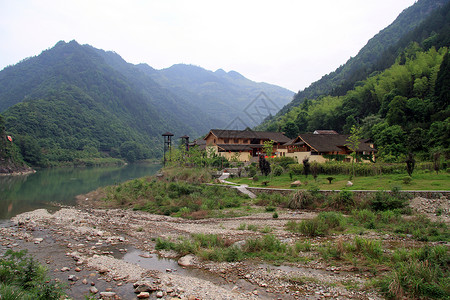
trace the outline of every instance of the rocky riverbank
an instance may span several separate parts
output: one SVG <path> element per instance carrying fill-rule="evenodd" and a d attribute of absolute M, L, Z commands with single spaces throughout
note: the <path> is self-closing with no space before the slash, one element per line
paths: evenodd
<path fill-rule="evenodd" d="M 63 208 L 53 214 L 41 209 L 18 215 L 0 229 L 1 244 L 0 253 L 4 253 L 7 249 L 26 249 L 49 270 L 50 276 L 68 285 L 68 294 L 75 299 L 83 299 L 90 295 L 103 299 L 253 299 L 378 299 L 383 298 L 373 290 L 366 288 L 366 284 L 373 276 L 369 270 L 360 269 L 356 272 L 352 265 L 334 265 L 317 257 L 311 252 L 305 252 L 305 263 L 292 263 L 279 266 L 263 263 L 257 260 L 226 263 L 206 262 L 194 257 L 185 257 L 176 263 L 179 258 L 176 253 L 155 250 L 155 239 L 159 237 L 172 237 L 189 236 L 194 233 L 217 234 L 234 243 L 241 243 L 250 238 L 261 236 L 263 232 L 238 229 L 243 224 L 271 228 L 271 233 L 284 242 L 289 244 L 296 239 L 296 235 L 284 229 L 289 220 L 298 221 L 315 217 L 317 213 L 304 211 L 280 211 L 278 219 L 272 218 L 272 213 L 259 213 L 244 217 L 219 219 L 189 220 L 145 213 L 137 211 L 116 209 L 94 209 L 80 206 L 76 208 Z M 309 239 L 312 246 L 329 238 L 331 243 L 338 238 L 343 239 L 347 237 L 328 237 Z M 171 267 L 161 267 L 159 257 L 174 259 L 166 261 Z M 390 240 L 394 237 L 381 235 L 373 238 Z M 126 258 L 134 252 L 134 262 Z M 405 239 L 401 242 L 407 245 L 410 241 Z"/>

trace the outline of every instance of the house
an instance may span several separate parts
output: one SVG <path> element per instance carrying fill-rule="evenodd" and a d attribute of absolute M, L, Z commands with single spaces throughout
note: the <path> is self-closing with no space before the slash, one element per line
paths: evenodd
<path fill-rule="evenodd" d="M 212 147 L 217 154 L 228 159 L 236 159 L 240 161 L 255 161 L 263 152 L 264 141 L 273 141 L 273 152 L 271 156 L 279 156 L 285 152 L 280 151 L 283 147 L 282 145 L 290 140 L 283 134 L 279 132 L 251 131 L 253 130 L 235 130 L 211 129 L 204 139 L 206 142 L 207 147 Z"/>
<path fill-rule="evenodd" d="M 345 135 L 327 132 L 323 134 L 318 133 L 308 134 L 301 134 L 296 138 L 284 144 L 285 152 L 284 156 L 293 157 L 300 163 L 302 163 L 303 159 L 307 157 L 312 161 L 323 162 L 328 161 L 330 156 L 344 156 L 344 161 L 350 161 L 350 155 L 352 151 L 346 146 L 344 145 L 348 143 L 349 134 Z M 365 155 L 374 157 L 374 155 L 377 151 L 371 141 L 366 139 L 361 139 L 357 151 L 357 153 L 361 155 Z"/>

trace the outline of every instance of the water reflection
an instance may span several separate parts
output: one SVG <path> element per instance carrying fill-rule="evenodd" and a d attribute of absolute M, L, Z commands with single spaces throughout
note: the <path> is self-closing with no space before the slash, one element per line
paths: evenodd
<path fill-rule="evenodd" d="M 75 168 L 66 168 L 46 169 L 40 170 L 36 173 L 25 176 L 10 176 L 0 177 L 0 219 L 8 219 L 20 213 L 40 208 L 56 209 L 51 203 L 58 203 L 66 205 L 73 205 L 75 202 L 75 196 L 81 194 L 97 189 L 99 187 L 118 183 L 135 178 L 154 174 L 160 169 L 161 165 L 147 164 L 132 164 L 122 167 L 115 166 L 109 167 Z"/>

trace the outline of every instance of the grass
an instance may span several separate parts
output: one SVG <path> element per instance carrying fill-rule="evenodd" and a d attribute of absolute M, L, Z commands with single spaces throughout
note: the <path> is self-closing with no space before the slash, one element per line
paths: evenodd
<path fill-rule="evenodd" d="M 163 178 L 151 177 L 147 177 L 136 179 L 113 186 L 105 188 L 106 197 L 103 199 L 106 206 L 127 208 L 131 206 L 136 210 L 140 210 L 158 214 L 168 215 L 180 217 L 196 219 L 208 217 L 216 217 L 222 214 L 227 217 L 234 217 L 243 214 L 243 211 L 235 211 L 231 210 L 224 213 L 220 210 L 238 208 L 249 198 L 233 189 L 227 189 L 217 186 L 207 186 L 201 183 L 208 178 L 203 170 L 193 170 L 189 169 L 176 172 L 169 169 L 166 173 Z"/>
<path fill-rule="evenodd" d="M 349 175 L 333 175 L 334 178 L 331 185 L 327 179 L 328 175 L 319 175 L 316 180 L 310 175 L 306 177 L 302 175 L 295 175 L 291 180 L 290 175 L 286 173 L 279 176 L 259 176 L 259 181 L 256 182 L 247 178 L 238 178 L 230 179 L 229 181 L 240 184 L 246 184 L 250 186 L 257 187 L 286 188 L 291 188 L 291 183 L 296 180 L 300 180 L 303 184 L 297 189 L 308 189 L 315 185 L 322 190 L 339 190 L 343 189 L 358 190 L 377 190 L 381 189 L 385 190 L 389 190 L 398 185 L 403 190 L 450 190 L 450 174 L 445 172 L 441 172 L 437 174 L 433 172 L 420 171 L 413 173 L 411 182 L 405 185 L 404 178 L 408 177 L 407 173 L 401 174 L 391 174 L 372 176 L 357 176 L 352 179 L 353 186 L 347 187 L 346 185 L 349 180 Z M 269 181 L 266 187 L 261 184 L 262 181 Z"/>

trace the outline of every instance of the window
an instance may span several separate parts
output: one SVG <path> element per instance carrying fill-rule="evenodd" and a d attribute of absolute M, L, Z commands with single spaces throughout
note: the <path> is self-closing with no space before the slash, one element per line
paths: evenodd
<path fill-rule="evenodd" d="M 237 144 L 239 143 L 239 139 L 234 139 L 234 143 Z"/>
<path fill-rule="evenodd" d="M 229 143 L 229 139 L 224 139 L 224 143 L 227 144 Z"/>

